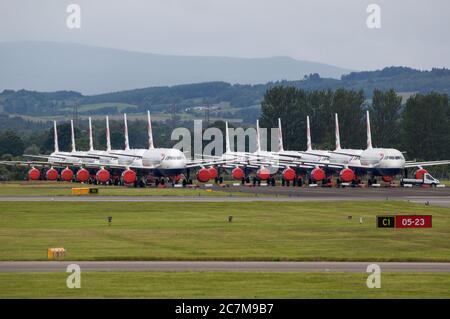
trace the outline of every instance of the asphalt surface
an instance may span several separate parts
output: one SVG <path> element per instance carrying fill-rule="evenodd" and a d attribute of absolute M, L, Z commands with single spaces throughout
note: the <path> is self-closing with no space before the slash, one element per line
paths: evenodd
<path fill-rule="evenodd" d="M 75 261 L 71 262 L 63 261 L 55 261 L 51 262 L 41 261 L 31 261 L 29 262 L 0 262 L 0 272 L 65 272 L 68 264 L 76 264 L 80 266 L 81 271 L 132 271 L 155 272 L 167 271 L 174 272 L 195 271 L 193 272 L 206 271 L 227 271 L 250 272 L 347 272 L 366 273 L 368 265 L 373 264 L 368 262 L 263 262 L 251 261 L 247 262 L 203 261 L 106 261 L 102 262 L 90 261 Z M 382 272 L 441 272 L 450 273 L 450 263 L 408 262 L 380 262 L 375 264 L 380 266 Z"/>
<path fill-rule="evenodd" d="M 0 196 L 0 201 L 7 202 L 90 202 L 243 202 L 266 201 L 292 202 L 311 201 L 362 201 L 371 200 L 375 201 L 396 200 L 408 201 L 446 207 L 450 207 L 450 187 L 446 188 L 391 188 L 387 187 L 373 188 L 360 188 L 356 187 L 336 188 L 308 187 L 267 187 L 269 186 L 255 187 L 236 186 L 230 187 L 219 187 L 215 186 L 214 189 L 226 192 L 230 192 L 229 196 L 103 196 L 99 195 L 83 196 Z M 250 196 L 245 197 L 232 195 L 231 192 L 244 192 Z"/>

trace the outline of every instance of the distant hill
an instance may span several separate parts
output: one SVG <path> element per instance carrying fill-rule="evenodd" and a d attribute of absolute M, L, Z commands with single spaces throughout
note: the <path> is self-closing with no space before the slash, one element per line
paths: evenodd
<path fill-rule="evenodd" d="M 153 114 L 158 114 L 165 120 L 174 114 L 181 115 L 186 119 L 203 117 L 205 111 L 204 106 L 211 106 L 210 110 L 211 116 L 217 118 L 240 119 L 251 124 L 259 115 L 260 110 L 259 105 L 267 89 L 274 86 L 292 86 L 310 91 L 315 90 L 335 90 L 339 88 L 358 90 L 363 90 L 366 98 L 370 99 L 374 89 L 388 90 L 392 88 L 399 94 L 406 98 L 415 93 L 424 93 L 432 91 L 450 94 L 450 69 L 433 69 L 429 71 L 422 71 L 404 67 L 390 67 L 380 70 L 348 73 L 340 79 L 323 78 L 316 74 L 305 75 L 304 80 L 271 82 L 253 85 L 231 84 L 224 82 L 213 82 L 144 88 L 93 95 L 86 95 L 73 91 L 61 91 L 44 93 L 35 91 L 21 90 L 4 90 L 0 95 L 0 109 L 7 113 L 42 117 L 55 116 L 72 116 L 73 106 L 78 104 L 78 111 L 80 115 L 113 115 L 122 112 L 142 114 L 150 108 Z"/>
<path fill-rule="evenodd" d="M 44 42 L 8 42 L 0 44 L 0 90 L 7 89 L 17 90 L 22 89 L 42 91 L 74 90 L 86 94 L 93 94 L 153 86 L 161 86 L 214 81 L 222 81 L 232 83 L 250 84 L 263 83 L 275 80 L 292 80 L 301 79 L 305 74 L 318 73 L 323 77 L 338 78 L 349 70 L 326 64 L 297 60 L 287 57 L 256 58 L 252 59 L 223 57 L 162 55 L 136 52 L 77 44 Z"/>

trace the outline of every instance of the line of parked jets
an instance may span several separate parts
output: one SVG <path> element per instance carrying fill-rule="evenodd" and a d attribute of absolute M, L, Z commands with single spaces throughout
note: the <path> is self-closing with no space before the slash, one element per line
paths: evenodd
<path fill-rule="evenodd" d="M 376 148 L 372 146 L 369 111 L 366 115 L 367 133 L 367 145 L 365 149 L 349 149 L 341 148 L 339 129 L 338 115 L 335 113 L 335 150 L 320 150 L 312 148 L 309 118 L 307 116 L 307 149 L 303 151 L 284 150 L 282 134 L 281 120 L 278 118 L 278 149 L 274 151 L 265 151 L 261 149 L 259 120 L 256 124 L 256 151 L 251 153 L 247 152 L 236 152 L 231 150 L 228 123 L 226 123 L 226 151 L 220 156 L 210 156 L 202 159 L 188 160 L 180 150 L 172 148 L 158 148 L 154 146 L 150 113 L 147 111 L 148 129 L 148 149 L 132 149 L 129 143 L 127 117 L 124 113 L 124 128 L 125 146 L 123 150 L 113 150 L 111 146 L 108 115 L 106 119 L 106 150 L 94 149 L 91 118 L 89 118 L 89 151 L 81 151 L 76 149 L 73 121 L 71 121 L 71 152 L 59 151 L 58 137 L 56 121 L 54 123 L 54 151 L 49 155 L 23 155 L 34 160 L 20 161 L 2 161 L 0 164 L 30 167 L 28 178 L 35 181 L 40 179 L 70 181 L 120 184 L 145 186 L 152 178 L 157 183 L 163 183 L 168 177 L 174 184 L 183 178 L 183 183 L 192 183 L 190 176 L 191 169 L 195 171 L 198 182 L 207 182 L 212 179 L 222 181 L 221 172 L 230 171 L 232 179 L 250 183 L 250 173 L 257 172 L 253 176 L 253 182 L 268 181 L 275 184 L 275 175 L 280 173 L 283 185 L 302 185 L 307 178 L 309 183 L 317 183 L 330 184 L 333 176 L 337 176 L 337 183 L 359 183 L 362 176 L 367 175 L 369 185 L 376 183 L 376 177 L 381 177 L 384 182 L 391 182 L 395 176 L 410 168 L 416 168 L 415 177 L 421 179 L 427 171 L 422 167 L 450 164 L 450 160 L 419 162 L 405 160 L 401 151 L 391 148 Z"/>

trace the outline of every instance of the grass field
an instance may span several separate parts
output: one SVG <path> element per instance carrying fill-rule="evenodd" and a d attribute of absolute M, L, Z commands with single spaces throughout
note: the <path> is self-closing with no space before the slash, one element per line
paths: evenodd
<path fill-rule="evenodd" d="M 0 260 L 45 260 L 47 247 L 65 247 L 68 253 L 67 259 L 74 260 L 337 260 L 384 261 L 450 261 L 450 209 L 402 202 L 386 201 L 382 202 L 317 202 L 189 203 L 131 203 L 121 202 L 107 203 L 19 202 L 15 203 L 5 202 L 0 203 Z M 376 229 L 375 216 L 381 214 L 395 214 L 400 213 L 425 213 L 433 215 L 433 229 Z M 112 227 L 107 224 L 107 216 L 113 216 Z M 226 222 L 229 215 L 235 216 L 232 223 Z M 363 224 L 359 223 L 359 217 L 363 217 Z"/>
<path fill-rule="evenodd" d="M 99 188 L 99 195 L 106 196 L 245 196 L 247 197 L 253 195 L 241 192 L 224 192 L 216 189 L 207 191 L 205 188 L 192 189 L 182 188 L 172 188 L 171 186 L 167 186 L 167 188 L 154 188 L 156 187 L 146 188 L 123 187 L 117 186 L 108 186 L 86 185 L 78 183 L 38 181 L 36 182 L 27 181 L 22 182 L 6 182 L 0 183 L 0 196 L 67 196 L 71 195 L 71 187 L 94 187 Z"/>
<path fill-rule="evenodd" d="M 0 273 L 0 298 L 450 298 L 450 274 L 412 273 L 381 273 L 381 289 L 369 289 L 366 285 L 367 274 L 351 273 L 274 273 L 190 272 L 174 273 L 160 272 L 154 273 L 150 272 L 81 272 L 81 289 L 67 289 L 66 284 L 67 273 Z"/>

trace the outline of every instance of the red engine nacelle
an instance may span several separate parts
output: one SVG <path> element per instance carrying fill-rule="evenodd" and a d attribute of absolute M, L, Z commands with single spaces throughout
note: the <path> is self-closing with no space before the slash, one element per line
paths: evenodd
<path fill-rule="evenodd" d="M 210 179 L 214 179 L 218 177 L 218 172 L 216 168 L 214 167 L 210 167 L 208 170 L 210 175 Z"/>
<path fill-rule="evenodd" d="M 199 170 L 196 175 L 199 182 L 207 182 L 211 179 L 209 169 L 203 168 Z"/>
<path fill-rule="evenodd" d="M 232 170 L 231 174 L 233 178 L 233 179 L 237 180 L 241 180 L 244 176 L 244 172 L 242 168 L 237 167 Z"/>
<path fill-rule="evenodd" d="M 382 180 L 385 182 L 389 182 L 389 184 L 392 180 L 393 182 L 394 176 L 392 176 L 384 175 L 386 176 L 382 176 Z"/>
<path fill-rule="evenodd" d="M 326 175 L 324 170 L 320 168 L 316 168 L 311 171 L 311 176 L 312 180 L 317 182 L 318 181 L 323 181 L 321 180 L 325 179 Z"/>
<path fill-rule="evenodd" d="M 40 176 L 40 170 L 35 168 L 31 168 L 28 172 L 28 176 L 30 180 L 39 180 Z"/>
<path fill-rule="evenodd" d="M 62 170 L 61 175 L 61 179 L 64 181 L 72 181 L 73 177 L 74 174 L 72 170 L 68 168 L 64 168 L 66 169 Z"/>
<path fill-rule="evenodd" d="M 269 169 L 265 168 L 261 168 L 257 171 L 257 175 L 259 179 L 263 180 L 267 180 L 269 179 L 271 174 L 270 173 Z"/>
<path fill-rule="evenodd" d="M 82 182 L 87 182 L 89 180 L 90 176 L 89 171 L 83 168 L 82 168 L 77 171 L 76 176 L 77 181 Z"/>
<path fill-rule="evenodd" d="M 356 177 L 356 176 L 353 170 L 348 168 L 346 168 L 340 171 L 340 178 L 343 182 L 348 183 L 353 181 Z"/>
<path fill-rule="evenodd" d="M 104 169 L 99 169 L 101 170 L 97 171 L 96 176 L 97 181 L 101 183 L 106 183 L 110 178 L 110 174 L 108 170 Z"/>
<path fill-rule="evenodd" d="M 294 169 L 290 168 L 285 168 L 287 169 L 283 170 L 282 175 L 284 179 L 284 180 L 289 181 L 293 181 L 295 179 L 296 175 L 296 173 Z"/>
<path fill-rule="evenodd" d="M 137 177 L 136 172 L 130 169 L 126 169 L 128 170 L 123 171 L 121 175 L 122 181 L 126 184 L 131 184 L 135 182 Z"/>
<path fill-rule="evenodd" d="M 418 179 L 423 179 L 424 174 L 428 173 L 429 172 L 425 169 L 422 168 L 418 169 L 415 173 L 415 178 Z"/>
<path fill-rule="evenodd" d="M 57 170 L 53 168 L 49 168 L 51 169 L 47 170 L 46 175 L 46 179 L 50 181 L 54 181 L 58 179 L 58 175 L 59 175 Z"/>

